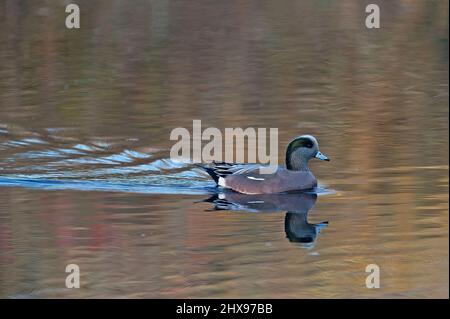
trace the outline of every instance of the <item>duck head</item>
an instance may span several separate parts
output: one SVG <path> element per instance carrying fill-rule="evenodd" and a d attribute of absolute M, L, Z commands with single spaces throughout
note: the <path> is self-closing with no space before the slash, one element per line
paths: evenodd
<path fill-rule="evenodd" d="M 303 135 L 298 137 L 297 137 L 289 143 L 286 153 L 286 168 L 290 170 L 309 171 L 308 162 L 310 159 L 315 158 L 326 161 L 329 161 L 329 158 L 319 151 L 319 147 L 317 139 L 311 135 Z"/>

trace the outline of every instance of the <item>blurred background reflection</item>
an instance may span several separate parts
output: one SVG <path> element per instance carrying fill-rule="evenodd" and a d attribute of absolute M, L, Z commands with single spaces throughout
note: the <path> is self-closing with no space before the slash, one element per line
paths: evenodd
<path fill-rule="evenodd" d="M 24 1 L 4 0 L 0 6 L 0 297 L 250 297 L 254 298 L 371 297 L 448 297 L 448 56 L 448 1 L 376 1 L 381 9 L 381 28 L 368 30 L 364 25 L 366 1 L 264 1 L 80 0 L 81 30 L 69 30 L 64 27 L 66 1 L 28 0 Z M 280 163 L 289 139 L 305 132 L 319 137 L 321 148 L 333 161 L 311 165 L 324 190 L 308 213 L 294 214 L 288 209 L 271 212 L 254 213 L 244 210 L 212 210 L 213 204 L 203 201 L 211 193 L 212 181 L 190 166 L 169 161 L 170 131 L 176 127 L 191 128 L 193 119 L 201 119 L 204 127 L 279 127 Z M 81 266 L 81 289 L 65 289 L 65 267 L 72 262 Z M 372 263 L 381 266 L 381 289 L 365 288 L 365 266 Z M 331 224 L 318 236 L 298 236 L 296 229 L 305 227 L 311 231 L 326 220 Z M 312 249 L 304 249 L 303 237 L 314 240 Z"/>

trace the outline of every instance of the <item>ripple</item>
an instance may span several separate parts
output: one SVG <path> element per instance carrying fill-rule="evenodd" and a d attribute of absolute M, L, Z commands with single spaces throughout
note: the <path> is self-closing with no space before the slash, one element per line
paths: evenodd
<path fill-rule="evenodd" d="M 208 194 L 215 191 L 215 185 L 205 172 L 189 163 L 170 159 L 166 151 L 157 148 L 141 147 L 132 147 L 139 139 L 96 138 L 84 141 L 68 136 L 62 137 L 58 135 L 66 130 L 54 129 L 47 129 L 48 135 L 41 135 L 30 132 L 15 132 L 13 137 L 1 144 L 5 148 L 7 156 L 0 160 L 2 175 L 0 175 L 0 186 L 34 188 L 53 190 L 67 190 L 124 192 L 174 194 Z M 314 192 L 320 195 L 333 193 L 321 184 Z"/>

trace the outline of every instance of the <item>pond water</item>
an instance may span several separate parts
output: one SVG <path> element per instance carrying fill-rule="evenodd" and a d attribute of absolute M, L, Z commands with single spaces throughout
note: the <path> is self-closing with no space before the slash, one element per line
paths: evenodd
<path fill-rule="evenodd" d="M 382 15 L 381 29 L 365 29 L 365 1 L 206 1 L 144 0 L 129 2 L 114 0 L 78 1 L 81 11 L 81 29 L 69 30 L 64 27 L 66 1 L 5 1 L 0 6 L 0 298 L 76 298 L 81 297 L 168 298 L 318 298 L 449 297 L 449 253 L 448 18 L 448 1 L 378 1 Z M 316 193 L 245 196 L 216 189 L 212 180 L 195 166 L 170 160 L 170 131 L 177 127 L 191 128 L 193 119 L 200 119 L 205 127 L 276 127 L 279 131 L 280 163 L 288 141 L 299 134 L 314 134 L 319 140 L 322 152 L 331 158 L 330 162 L 312 161 L 311 167 L 320 184 Z M 65 289 L 66 265 L 74 263 L 80 266 L 81 289 Z M 366 289 L 366 265 L 377 264 L 381 272 L 381 288 Z"/>

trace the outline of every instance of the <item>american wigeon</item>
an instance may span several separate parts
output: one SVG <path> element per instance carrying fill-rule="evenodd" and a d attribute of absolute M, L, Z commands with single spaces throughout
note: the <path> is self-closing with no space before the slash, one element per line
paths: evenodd
<path fill-rule="evenodd" d="M 274 174 L 262 174 L 260 171 L 261 165 L 255 164 L 214 163 L 209 166 L 201 166 L 214 180 L 217 185 L 245 194 L 265 194 L 304 190 L 317 187 L 317 180 L 308 167 L 308 161 L 313 158 L 317 158 L 321 160 L 329 161 L 328 157 L 321 153 L 316 138 L 310 135 L 302 135 L 292 140 L 289 144 L 286 151 L 286 167 L 278 167 Z"/>

